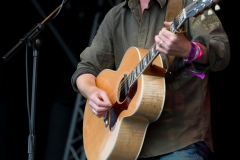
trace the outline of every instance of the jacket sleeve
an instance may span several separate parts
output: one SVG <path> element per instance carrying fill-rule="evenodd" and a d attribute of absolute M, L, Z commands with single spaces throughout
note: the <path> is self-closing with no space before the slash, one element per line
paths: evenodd
<path fill-rule="evenodd" d="M 191 41 L 199 42 L 207 48 L 208 53 L 209 61 L 208 65 L 202 65 L 198 63 L 194 62 L 193 63 L 194 66 L 197 70 L 202 71 L 208 70 L 213 72 L 220 71 L 224 69 L 228 66 L 230 59 L 230 46 L 229 42 L 228 37 L 222 26 L 221 22 L 214 11 L 211 8 L 210 10 L 206 10 L 203 14 L 189 19 L 188 29 L 189 29 L 192 39 Z"/>
<path fill-rule="evenodd" d="M 86 48 L 80 55 L 80 61 L 77 66 L 77 68 L 73 75 L 72 74 L 71 82 L 73 89 L 75 92 L 79 92 L 76 85 L 76 80 L 81 74 L 88 73 L 92 74 L 96 76 L 103 70 L 109 68 L 107 69 L 112 69 L 114 65 L 114 57 L 112 43 L 112 38 L 111 29 L 112 25 L 111 22 L 112 22 L 111 18 L 113 17 L 111 12 L 113 12 L 111 9 L 106 15 L 103 20 L 92 42 L 91 46 Z"/>

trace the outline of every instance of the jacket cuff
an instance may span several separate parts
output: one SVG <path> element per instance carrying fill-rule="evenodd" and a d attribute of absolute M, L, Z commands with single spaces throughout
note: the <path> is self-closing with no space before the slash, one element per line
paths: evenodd
<path fill-rule="evenodd" d="M 71 83 L 72 87 L 75 92 L 80 93 L 80 92 L 77 87 L 76 82 L 77 78 L 81 75 L 87 73 L 93 74 L 96 78 L 97 74 L 96 72 L 92 70 L 82 69 L 77 69 L 74 73 L 71 78 Z"/>

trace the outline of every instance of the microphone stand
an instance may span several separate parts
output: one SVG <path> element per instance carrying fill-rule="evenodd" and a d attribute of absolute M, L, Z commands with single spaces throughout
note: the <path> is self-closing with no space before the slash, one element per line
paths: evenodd
<path fill-rule="evenodd" d="M 41 31 L 44 30 L 46 24 L 51 20 L 55 17 L 53 17 L 56 13 L 62 6 L 62 4 L 61 4 L 48 16 L 40 23 L 36 24 L 34 28 L 32 29 L 22 38 L 19 41 L 7 54 L 2 57 L 2 60 L 6 62 L 14 55 L 25 45 L 31 44 L 30 45 L 33 49 L 33 66 L 32 85 L 32 96 L 31 103 L 30 124 L 29 129 L 30 127 L 30 133 L 28 137 L 28 159 L 30 160 L 34 160 L 35 154 L 36 143 L 35 130 L 35 119 L 36 111 L 35 113 L 36 103 L 37 76 L 38 62 L 39 50 L 42 44 L 42 41 L 38 36 Z M 70 0 L 66 0 L 62 3 L 66 3 Z"/>
<path fill-rule="evenodd" d="M 32 88 L 32 95 L 30 119 L 30 133 L 28 137 L 28 158 L 29 160 L 33 160 L 35 155 L 36 140 L 35 133 L 35 116 L 36 112 L 35 109 L 36 103 L 35 98 L 36 100 L 37 82 L 37 75 L 39 51 L 42 44 L 42 40 L 40 38 L 36 37 L 31 43 L 30 45 L 32 46 L 33 50 L 33 63 Z"/>

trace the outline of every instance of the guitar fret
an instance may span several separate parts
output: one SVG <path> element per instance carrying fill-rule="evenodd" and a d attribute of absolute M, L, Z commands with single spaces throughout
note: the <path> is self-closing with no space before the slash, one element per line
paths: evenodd
<path fill-rule="evenodd" d="M 144 67 L 143 65 L 144 69 L 147 65 L 147 62 L 145 56 L 143 59 L 143 63 Z"/>
<path fill-rule="evenodd" d="M 152 54 L 153 52 L 151 61 L 157 56 L 159 52 L 155 49 L 155 47 L 152 48 Z"/>
<path fill-rule="evenodd" d="M 183 22 L 185 21 L 186 17 L 185 12 L 184 12 L 180 14 L 178 24 L 179 25 Z"/>
<path fill-rule="evenodd" d="M 133 77 L 133 73 L 131 71 L 130 78 L 128 78 L 130 82 L 130 84 L 131 84 Z"/>
<path fill-rule="evenodd" d="M 149 62 L 150 62 L 152 58 L 153 56 L 154 58 L 154 51 L 153 48 L 150 52 L 149 56 L 150 55 L 149 59 L 150 57 Z"/>
<path fill-rule="evenodd" d="M 131 81 L 132 77 L 132 73 L 130 73 L 127 79 L 128 79 L 128 81 L 129 87 L 131 85 L 132 79 Z"/>
<path fill-rule="evenodd" d="M 136 70 L 137 68 L 137 73 L 139 76 L 140 72 L 140 65 L 137 65 Z"/>
<path fill-rule="evenodd" d="M 143 61 L 140 62 L 141 70 L 143 70 L 144 66 L 143 65 Z"/>
<path fill-rule="evenodd" d="M 152 54 L 151 50 L 147 56 L 147 62 L 148 64 L 151 60 L 151 52 Z"/>
<path fill-rule="evenodd" d="M 143 68 L 143 61 L 141 61 L 140 64 L 140 69 L 142 72 Z"/>
<path fill-rule="evenodd" d="M 136 72 L 136 69 L 133 70 L 134 74 L 133 72 L 134 76 L 132 82 L 134 82 L 137 78 L 138 76 Z"/>
<path fill-rule="evenodd" d="M 132 84 L 132 82 L 130 78 L 126 79 L 128 80 L 128 86 L 131 86 Z"/>
<path fill-rule="evenodd" d="M 137 77 L 135 68 L 133 71 L 134 78 L 133 76 L 134 79 Z"/>
<path fill-rule="evenodd" d="M 156 48 L 154 46 L 151 51 L 152 54 L 151 59 L 152 57 L 151 62 L 153 58 L 157 55 L 158 51 L 154 49 Z"/>
<path fill-rule="evenodd" d="M 131 84 L 134 80 L 134 73 L 132 71 L 131 77 L 130 81 L 131 79 Z"/>
<path fill-rule="evenodd" d="M 135 76 L 134 71 L 133 69 L 131 76 L 132 74 L 131 80 L 133 80 Z"/>
<path fill-rule="evenodd" d="M 150 50 L 146 57 L 147 65 L 147 67 L 150 61 L 151 61 L 152 57 L 151 52 L 152 54 L 151 50 Z"/>

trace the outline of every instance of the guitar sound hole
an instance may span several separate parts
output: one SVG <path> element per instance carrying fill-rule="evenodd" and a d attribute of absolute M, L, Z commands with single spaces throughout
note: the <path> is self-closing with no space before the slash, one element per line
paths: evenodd
<path fill-rule="evenodd" d="M 128 82 L 127 79 L 127 75 L 125 74 L 123 79 L 122 79 L 118 88 L 118 98 L 119 102 L 123 102 L 126 98 L 128 94 L 129 90 Z"/>
<path fill-rule="evenodd" d="M 121 91 L 119 92 L 121 96 L 120 97 L 120 101 L 124 103 L 122 103 L 120 104 L 116 102 L 110 110 L 110 131 L 113 131 L 115 127 L 117 120 L 120 114 L 123 110 L 127 110 L 129 105 L 129 104 L 134 96 L 136 92 L 137 88 L 137 80 L 131 87 L 128 92 L 127 96 L 124 95 L 126 94 L 122 94 Z M 125 93 L 124 91 L 123 93 Z"/>
<path fill-rule="evenodd" d="M 125 93 L 125 90 L 123 89 L 122 88 L 119 92 L 119 102 L 123 102 L 126 98 L 128 93 Z M 124 89 L 125 85 L 123 85 L 123 87 Z"/>

